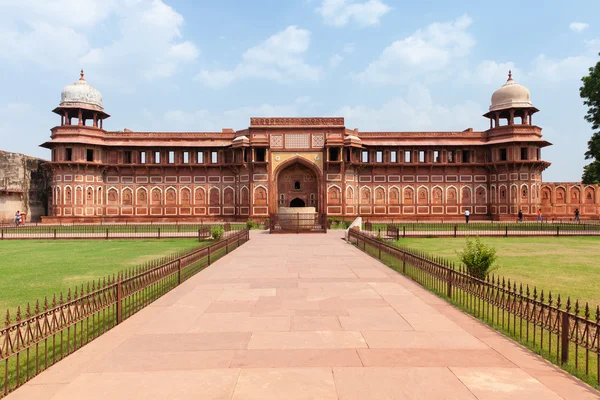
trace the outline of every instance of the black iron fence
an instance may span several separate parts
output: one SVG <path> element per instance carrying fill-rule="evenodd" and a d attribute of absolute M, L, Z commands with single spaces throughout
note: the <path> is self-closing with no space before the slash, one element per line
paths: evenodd
<path fill-rule="evenodd" d="M 579 236 L 585 235 L 590 236 L 600 235 L 600 224 L 592 223 L 546 222 L 531 222 L 513 223 L 491 222 L 455 223 L 430 223 L 426 222 L 416 223 L 378 223 L 366 222 L 363 226 L 364 230 L 387 238 L 396 239 L 407 237 L 445 237 L 486 236 Z"/>
<path fill-rule="evenodd" d="M 481 280 L 470 275 L 463 266 L 456 266 L 448 260 L 421 252 L 397 246 L 352 229 L 349 233 L 349 241 L 393 268 L 431 290 L 450 300 L 461 308 L 512 338 L 526 345 L 549 360 L 596 387 L 600 387 L 600 306 L 593 307 L 556 296 L 548 291 L 540 290 L 499 277 L 494 277 Z"/>
<path fill-rule="evenodd" d="M 211 236 L 211 227 L 216 225 L 224 227 L 225 232 L 242 230 L 246 228 L 246 224 L 226 223 L 216 224 L 116 224 L 90 225 L 86 224 L 60 225 L 28 224 L 20 226 L 0 226 L 0 240 L 17 239 L 108 239 L 165 238 L 207 238 Z"/>
<path fill-rule="evenodd" d="M 249 240 L 249 230 L 240 230 L 215 243 L 184 253 L 176 253 L 127 270 L 100 280 L 91 282 L 65 294 L 55 295 L 49 300 L 37 301 L 34 306 L 28 305 L 23 311 L 19 307 L 14 315 L 7 311 L 4 327 L 0 329 L 0 397 L 6 395 L 52 365 L 117 325 L 209 265 L 216 260 Z"/>
<path fill-rule="evenodd" d="M 289 214 L 272 214 L 269 219 L 270 223 L 270 233 L 308 233 L 312 232 L 319 233 L 325 233 L 327 230 L 327 218 L 325 214 L 311 213 L 291 213 Z"/>

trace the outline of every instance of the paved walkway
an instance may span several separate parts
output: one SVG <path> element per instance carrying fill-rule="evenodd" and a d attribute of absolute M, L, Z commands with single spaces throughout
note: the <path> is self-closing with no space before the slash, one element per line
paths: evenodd
<path fill-rule="evenodd" d="M 298 235 L 271 235 L 253 231 L 250 241 L 117 327 L 34 379 L 11 395 L 8 399 L 189 399 L 339 399 L 343 400 L 392 399 L 599 399 L 600 394 L 511 341 L 493 331 L 341 240 L 342 233 Z"/>

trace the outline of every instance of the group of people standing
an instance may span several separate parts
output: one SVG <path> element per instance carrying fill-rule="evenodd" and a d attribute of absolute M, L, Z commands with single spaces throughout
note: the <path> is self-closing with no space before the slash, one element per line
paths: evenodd
<path fill-rule="evenodd" d="M 574 221 L 576 222 L 580 222 L 580 214 L 579 209 L 576 209 L 574 213 Z M 542 211 L 541 209 L 538 209 L 537 216 L 537 221 L 539 222 L 543 222 L 543 218 Z M 465 219 L 465 223 L 469 223 L 470 216 L 470 212 L 469 210 L 465 210 L 464 215 Z M 523 222 L 523 213 L 521 209 L 519 209 L 517 222 Z"/>

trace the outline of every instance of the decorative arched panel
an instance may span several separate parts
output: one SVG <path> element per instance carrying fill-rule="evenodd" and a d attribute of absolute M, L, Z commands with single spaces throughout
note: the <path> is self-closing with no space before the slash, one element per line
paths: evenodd
<path fill-rule="evenodd" d="M 443 204 L 443 192 L 441 188 L 439 187 L 434 187 L 432 191 L 432 203 L 437 205 L 442 204 Z"/>
<path fill-rule="evenodd" d="M 396 187 L 392 187 L 389 191 L 389 203 L 392 205 L 396 205 L 400 204 L 400 193 L 398 188 Z"/>
<path fill-rule="evenodd" d="M 66 186 L 65 189 L 65 205 L 71 205 L 72 203 L 72 194 L 73 196 L 72 190 L 70 186 Z"/>
<path fill-rule="evenodd" d="M 581 193 L 579 188 L 577 187 L 572 187 L 570 190 L 570 203 L 575 204 L 579 204 L 581 200 Z"/>
<path fill-rule="evenodd" d="M 541 197 L 541 201 L 542 205 L 546 206 L 551 204 L 551 189 L 548 187 L 544 187 L 542 188 Z"/>
<path fill-rule="evenodd" d="M 107 192 L 107 204 L 110 205 L 117 205 L 119 204 L 118 195 L 118 191 L 114 188 L 110 188 Z"/>
<path fill-rule="evenodd" d="M 371 192 L 370 188 L 366 187 L 362 187 L 360 193 L 361 194 L 360 201 L 361 204 L 370 204 L 371 202 Z"/>
<path fill-rule="evenodd" d="M 403 191 L 404 203 L 406 205 L 410 205 L 414 204 L 414 189 L 411 187 L 405 187 Z"/>
<path fill-rule="evenodd" d="M 501 203 L 505 203 L 507 199 L 507 189 L 506 185 L 500 185 L 499 190 L 499 202 Z"/>
<path fill-rule="evenodd" d="M 205 191 L 205 189 L 201 187 L 197 187 L 195 190 L 195 204 L 198 205 L 204 205 L 206 200 Z"/>
<path fill-rule="evenodd" d="M 529 202 L 529 193 L 528 186 L 524 184 L 523 186 L 522 184 L 520 191 L 520 195 L 521 203 L 525 203 Z"/>
<path fill-rule="evenodd" d="M 86 189 L 86 204 L 89 205 L 93 205 L 94 203 L 94 191 L 93 187 L 89 186 Z"/>
<path fill-rule="evenodd" d="M 497 190 L 495 185 L 492 185 L 491 188 L 491 195 L 490 202 L 492 203 L 496 203 L 497 201 Z"/>
<path fill-rule="evenodd" d="M 591 187 L 587 187 L 585 190 L 584 194 L 585 198 L 584 200 L 585 204 L 594 204 L 595 202 L 595 192 L 593 188 Z"/>
<path fill-rule="evenodd" d="M 228 187 L 224 189 L 223 197 L 223 201 L 224 205 L 234 205 L 235 201 L 234 197 L 234 192 L 233 188 L 229 187 Z"/>
<path fill-rule="evenodd" d="M 122 191 L 122 205 L 129 206 L 133 204 L 133 193 L 131 189 L 129 188 L 127 188 Z"/>
<path fill-rule="evenodd" d="M 461 198 L 462 204 L 472 204 L 472 195 L 471 188 L 469 187 L 463 187 L 461 191 Z"/>
<path fill-rule="evenodd" d="M 147 205 L 148 198 L 147 191 L 145 188 L 141 187 L 137 189 L 136 193 L 136 204 L 139 205 Z"/>
<path fill-rule="evenodd" d="M 354 204 L 354 190 L 350 185 L 348 188 L 347 186 L 346 203 L 349 204 Z"/>
<path fill-rule="evenodd" d="M 328 190 L 328 204 L 333 205 L 337 205 L 341 203 L 341 193 L 340 188 L 334 185 L 335 186 L 331 186 Z"/>
<path fill-rule="evenodd" d="M 562 187 L 557 187 L 556 190 L 556 203 L 559 204 L 565 204 L 566 202 L 566 190 Z"/>
<path fill-rule="evenodd" d="M 377 187 L 375 190 L 375 203 L 378 204 L 385 204 L 385 190 L 381 187 Z"/>
<path fill-rule="evenodd" d="M 211 187 L 209 191 L 209 205 L 213 206 L 217 206 L 220 205 L 220 190 L 215 187 Z"/>
<path fill-rule="evenodd" d="M 162 204 L 162 191 L 158 188 L 153 188 L 151 194 L 151 204 L 156 206 Z"/>
<path fill-rule="evenodd" d="M 102 187 L 98 187 L 97 190 L 97 201 L 98 205 L 102 205 L 104 202 L 103 194 L 103 190 Z"/>
<path fill-rule="evenodd" d="M 169 187 L 165 192 L 165 203 L 166 205 L 170 205 L 172 206 L 177 204 L 177 192 L 175 188 L 171 187 Z"/>
<path fill-rule="evenodd" d="M 249 189 L 246 187 L 242 187 L 240 191 L 241 205 L 242 205 L 246 206 L 249 205 Z"/>
<path fill-rule="evenodd" d="M 77 186 L 75 192 L 75 201 L 77 205 L 83 205 L 83 189 L 81 186 Z"/>
<path fill-rule="evenodd" d="M 454 187 L 449 187 L 447 190 L 447 204 L 450 205 L 456 205 L 458 202 L 458 198 L 457 189 Z"/>
<path fill-rule="evenodd" d="M 191 204 L 191 192 L 189 188 L 182 188 L 180 192 L 180 199 L 181 205 L 188 206 Z"/>
<path fill-rule="evenodd" d="M 257 205 L 267 205 L 267 192 L 266 188 L 262 186 L 259 186 L 255 188 L 254 193 L 254 204 Z"/>
<path fill-rule="evenodd" d="M 429 200 L 429 196 L 428 189 L 424 187 L 420 187 L 418 190 L 418 204 L 428 204 Z"/>
<path fill-rule="evenodd" d="M 475 200 L 476 204 L 480 204 L 480 205 L 488 203 L 487 202 L 487 191 L 486 187 L 482 186 L 478 186 L 475 190 Z"/>

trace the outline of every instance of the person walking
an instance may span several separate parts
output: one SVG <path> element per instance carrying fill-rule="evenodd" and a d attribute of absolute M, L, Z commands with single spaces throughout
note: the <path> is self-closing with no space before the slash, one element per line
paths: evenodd
<path fill-rule="evenodd" d="M 580 214 L 579 209 L 576 209 L 575 212 L 575 221 L 579 223 L 580 221 Z"/>
<path fill-rule="evenodd" d="M 15 214 L 15 222 L 16 226 L 19 226 L 21 221 L 21 214 L 19 210 L 17 210 Z"/>
<path fill-rule="evenodd" d="M 469 222 L 470 213 L 468 209 L 466 209 L 464 214 L 466 223 L 470 223 Z"/>
<path fill-rule="evenodd" d="M 518 222 L 522 222 L 523 220 L 523 214 L 521 208 L 518 213 Z"/>
<path fill-rule="evenodd" d="M 537 221 L 539 222 L 543 222 L 543 218 L 542 214 L 541 209 L 539 209 L 537 215 Z"/>

